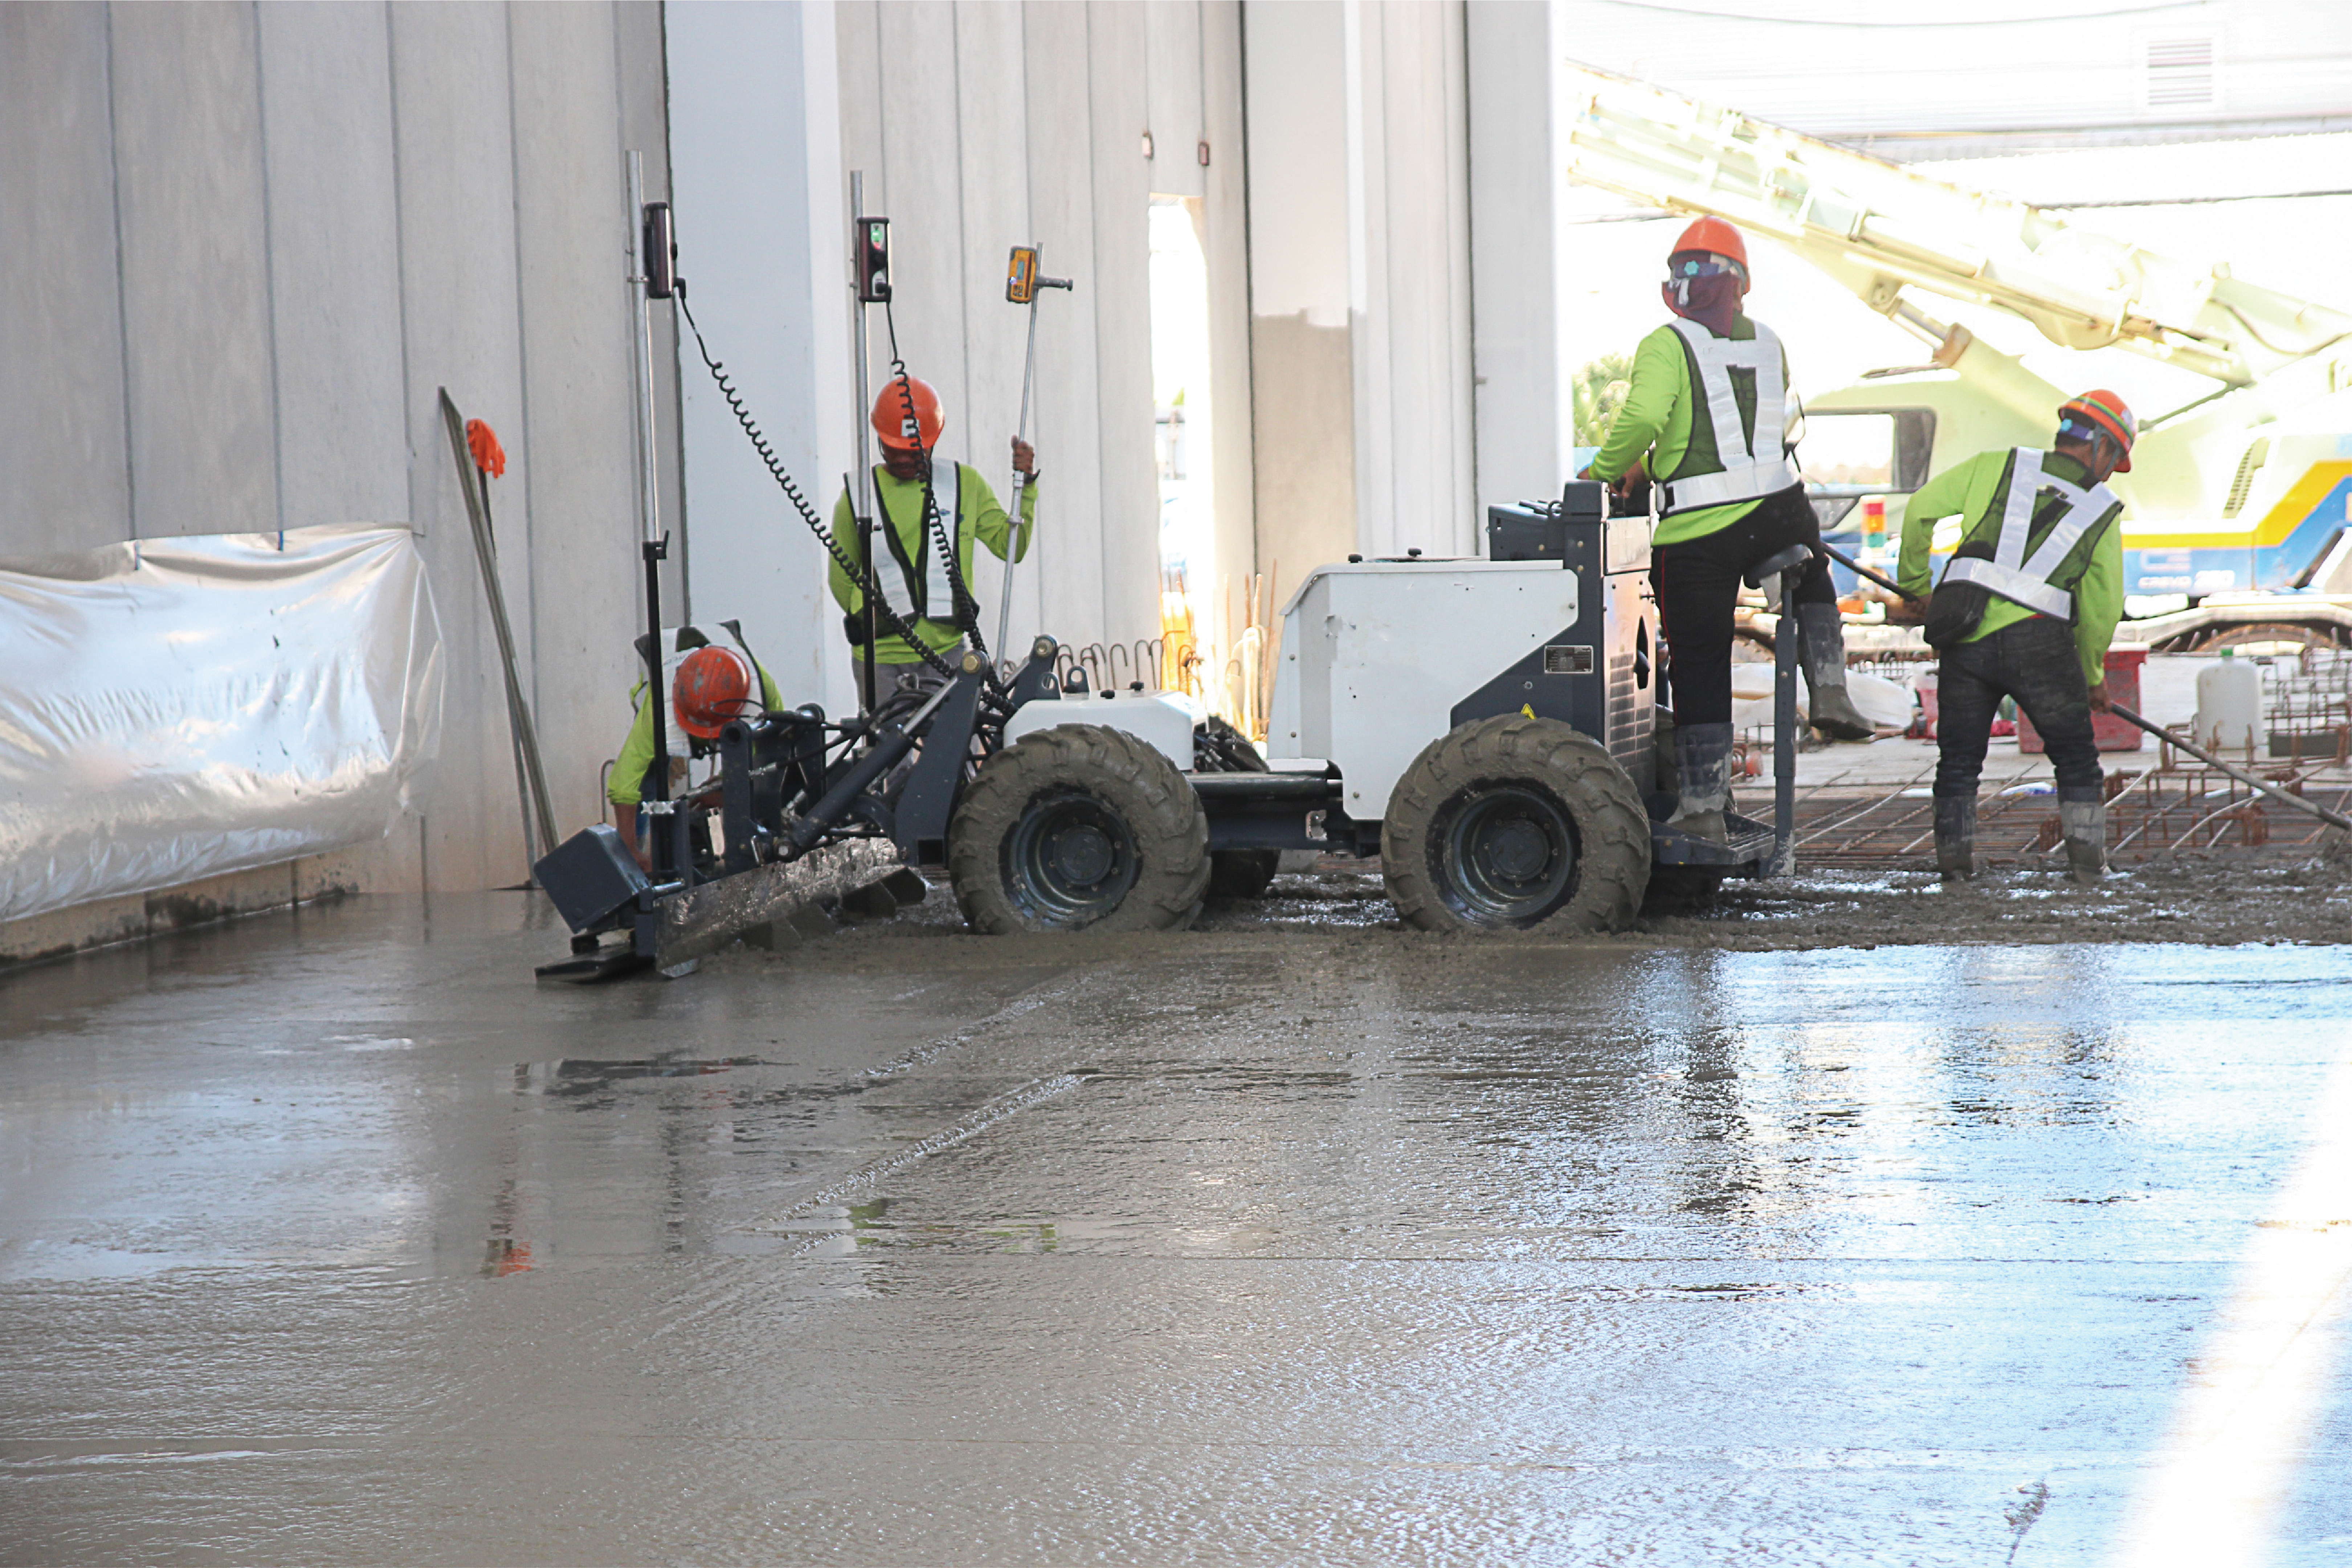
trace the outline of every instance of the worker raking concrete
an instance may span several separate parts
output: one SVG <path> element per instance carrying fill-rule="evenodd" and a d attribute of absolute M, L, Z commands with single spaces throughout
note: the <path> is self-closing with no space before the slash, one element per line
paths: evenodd
<path fill-rule="evenodd" d="M 1839 739 L 1868 739 L 1874 731 L 1847 695 L 1842 621 L 1820 542 L 1818 518 L 1805 495 L 1793 453 L 1800 417 L 1780 340 L 1741 309 L 1750 282 L 1747 251 L 1736 227 L 1707 216 L 1688 225 L 1671 251 L 1663 298 L 1676 319 L 1645 337 L 1637 349 L 1629 392 L 1586 476 L 1608 481 L 1623 497 L 1647 477 L 1658 486 L 1660 521 L 1654 535 L 1653 579 L 1669 647 L 1679 800 L 1672 820 L 1697 838 L 1724 841 L 1733 739 L 1730 659 L 1736 603 L 1743 574 L 1772 555 L 1798 543 L 1817 549 L 1799 582 L 1799 631 L 1813 727 Z"/>
<path fill-rule="evenodd" d="M 1925 619 L 1925 639 L 1938 651 L 1938 764 L 1934 788 L 1934 833 L 1938 869 L 1948 881 L 1972 876 L 1978 783 L 2000 701 L 2012 696 L 2042 736 L 2053 770 L 2070 873 L 2078 880 L 2095 880 L 2105 869 L 2105 810 L 2092 714 L 2108 708 L 2103 664 L 2123 607 L 2121 502 L 2104 484 L 2113 472 L 2128 472 L 2137 422 L 2119 396 L 2100 389 L 2063 405 L 2054 446 L 1980 453 L 1935 477 L 1907 500 L 1897 578 L 1906 593 L 1927 594 L 1930 546 L 1937 522 L 1956 514 L 1962 521 L 1961 539 L 1925 609 L 1898 612 L 1903 619 Z"/>
<path fill-rule="evenodd" d="M 975 542 L 1005 560 L 1025 558 L 1034 527 L 1038 479 L 1033 447 L 1016 437 L 1012 444 L 1014 468 L 1023 480 L 1017 539 L 1007 512 L 979 471 L 932 452 L 946 422 L 940 399 L 928 382 L 909 377 L 889 381 L 875 400 L 870 421 L 884 454 L 873 475 L 884 526 L 877 530 L 894 566 L 872 573 L 885 598 L 910 609 L 907 618 L 925 647 L 956 664 L 954 656 L 977 622 L 973 578 Z M 881 674 L 878 700 L 922 681 L 930 668 L 902 637 L 882 634 L 873 653 Z M 836 559 L 828 570 L 833 594 L 845 612 L 844 629 L 854 651 L 863 653 L 866 622 L 863 591 Z M 845 491 L 834 512 L 833 539 L 850 559 L 865 565 L 850 494 Z M 926 477 L 936 517 L 926 517 Z M 947 560 L 944 543 L 953 540 L 954 561 Z"/>
<path fill-rule="evenodd" d="M 676 727 L 668 751 L 671 776 L 667 799 L 685 800 L 691 761 L 713 756 L 721 729 L 730 721 L 783 706 L 774 681 L 745 647 L 716 644 L 698 627 L 678 627 L 664 664 L 675 665 L 668 715 Z M 652 705 L 646 701 L 646 685 L 641 680 L 631 694 L 636 715 L 609 774 L 606 797 L 615 809 L 616 829 L 642 868 L 651 871 L 653 856 L 640 831 L 640 807 L 652 782 L 655 757 Z M 709 844 L 693 846 L 698 853 L 708 853 Z"/>

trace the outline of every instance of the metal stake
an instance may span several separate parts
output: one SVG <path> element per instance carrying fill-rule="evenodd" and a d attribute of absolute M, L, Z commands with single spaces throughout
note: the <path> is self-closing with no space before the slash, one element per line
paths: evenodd
<path fill-rule="evenodd" d="M 665 807 L 669 799 L 670 758 L 667 744 L 667 706 L 664 689 L 659 562 L 667 558 L 668 542 L 659 525 L 657 457 L 653 389 L 650 302 L 646 289 L 650 277 L 643 250 L 644 198 L 641 152 L 627 152 L 630 273 L 628 277 L 636 318 L 635 371 L 641 464 L 641 553 L 646 586 L 648 634 L 645 651 L 653 748 L 651 800 Z M 648 812 L 656 881 L 667 881 L 678 873 L 688 858 L 681 853 L 671 826 L 683 832 L 684 819 L 672 819 L 665 809 Z"/>
<path fill-rule="evenodd" d="M 855 267 L 851 280 L 854 302 L 854 351 L 856 382 L 856 510 L 862 565 L 868 580 L 877 585 L 881 578 L 872 551 L 874 526 L 869 418 L 871 409 L 866 304 L 858 296 Z M 861 589 L 865 622 L 862 659 L 862 713 L 870 716 L 878 704 L 876 649 L 878 623 L 871 591 Z M 850 172 L 850 229 L 854 244 L 863 244 L 857 222 L 864 214 L 864 172 Z"/>

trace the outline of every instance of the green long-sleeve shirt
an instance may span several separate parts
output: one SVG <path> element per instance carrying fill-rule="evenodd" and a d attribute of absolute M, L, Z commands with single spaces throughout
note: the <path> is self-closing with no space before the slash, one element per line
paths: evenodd
<path fill-rule="evenodd" d="M 1896 580 L 1906 591 L 1925 596 L 1931 587 L 1930 548 L 1936 522 L 1957 514 L 1970 527 L 1985 517 L 1995 500 L 2011 453 L 1997 449 L 1968 459 L 1934 477 L 1908 498 L 1904 516 Z M 2104 660 L 2123 611 L 2123 550 L 2120 520 L 2097 538 L 2082 579 L 2074 585 L 2074 637 L 2086 683 L 2095 686 L 2104 681 Z M 1994 593 L 1970 642 L 2034 615 L 2033 610 Z M 2081 486 L 2088 482 L 2088 472 L 2076 459 L 2049 452 L 2040 459 L 2045 475 Z"/>
<path fill-rule="evenodd" d="M 1009 516 L 979 471 L 962 465 L 961 518 L 957 549 L 967 590 L 971 588 L 974 541 L 1002 559 L 1024 559 L 1034 527 L 1038 482 L 1032 478 L 1022 490 L 1019 538 L 1014 541 Z M 907 559 L 919 566 L 923 559 L 922 481 L 898 478 L 877 465 L 873 473 L 879 508 Z M 950 606 L 929 605 L 929 615 L 914 623 L 923 643 L 936 653 L 952 646 L 961 636 Z M 912 618 L 897 559 L 885 549 L 877 576 L 884 601 L 903 617 Z M 834 510 L 833 536 L 852 560 L 863 560 L 851 497 L 845 491 Z M 831 591 L 845 612 L 855 614 L 864 610 L 864 592 L 837 560 L 828 558 Z M 919 664 L 919 655 L 883 623 L 874 654 L 878 664 Z M 942 495 L 938 500 L 943 511 L 949 502 Z"/>
<path fill-rule="evenodd" d="M 1692 444 L 1694 410 L 1704 402 L 1693 395 L 1687 355 L 1680 337 L 1671 326 L 1661 326 L 1644 338 L 1637 347 L 1627 395 L 1590 468 L 1595 477 L 1613 483 L 1647 455 L 1645 469 L 1654 481 L 1671 478 L 1687 455 Z M 1652 541 L 1658 546 L 1709 536 L 1747 515 L 1759 501 L 1748 500 L 1680 512 L 1661 522 Z M 1741 376 L 1734 383 L 1746 436 L 1752 441 L 1755 417 L 1754 382 Z M 1734 317 L 1730 336 L 1733 340 L 1754 340 L 1754 325 L 1741 313 Z M 1703 439 L 1711 451 L 1711 428 Z"/>
<path fill-rule="evenodd" d="M 607 798 L 614 805 L 635 806 L 641 803 L 646 779 L 655 758 L 651 706 L 645 701 L 646 685 L 641 679 L 633 690 L 631 699 L 635 707 L 635 717 L 607 779 Z M 768 711 L 781 711 L 783 706 L 778 686 L 756 658 L 752 663 L 759 674 L 761 699 Z"/>

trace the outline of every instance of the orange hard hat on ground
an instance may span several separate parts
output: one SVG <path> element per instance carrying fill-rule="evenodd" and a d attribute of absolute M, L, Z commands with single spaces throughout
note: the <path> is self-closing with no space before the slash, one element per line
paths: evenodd
<path fill-rule="evenodd" d="M 934 389 L 925 381 L 908 376 L 903 384 L 895 377 L 884 385 L 876 400 L 871 417 L 872 426 L 883 446 L 903 451 L 932 447 L 943 430 L 944 420 L 941 403 Z M 909 422 L 907 412 L 909 392 L 915 413 L 915 422 Z"/>
<path fill-rule="evenodd" d="M 1670 251 L 1670 257 L 1690 253 L 1706 253 L 1726 256 L 1738 263 L 1744 273 L 1748 269 L 1748 258 L 1740 232 L 1726 220 L 1710 215 L 1698 218 L 1687 226 Z"/>
<path fill-rule="evenodd" d="M 2068 423 L 2092 426 L 2118 443 L 2123 454 L 2115 467 L 2117 472 L 2131 472 L 2130 452 L 2137 436 L 2137 418 L 2118 394 L 2108 389 L 2095 389 L 2071 399 L 2059 409 L 2061 435 L 2066 434 Z"/>
<path fill-rule="evenodd" d="M 682 661 L 673 682 L 673 700 L 678 722 L 687 734 L 699 739 L 715 739 L 726 724 L 758 708 L 753 695 L 754 672 L 748 658 L 737 650 L 710 644 L 694 651 Z"/>

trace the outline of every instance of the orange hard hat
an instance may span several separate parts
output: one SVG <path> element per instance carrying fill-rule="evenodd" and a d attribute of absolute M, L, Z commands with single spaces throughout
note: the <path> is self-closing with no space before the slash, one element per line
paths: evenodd
<path fill-rule="evenodd" d="M 1748 270 L 1748 259 L 1742 236 L 1735 226 L 1724 219 L 1710 215 L 1698 218 L 1685 228 L 1670 252 L 1670 256 L 1691 253 L 1703 253 L 1724 256 L 1738 263 L 1743 273 Z"/>
<path fill-rule="evenodd" d="M 883 446 L 903 451 L 931 448 L 943 430 L 944 419 L 940 402 L 934 389 L 923 380 L 908 376 L 902 382 L 896 376 L 885 384 L 876 400 L 871 417 L 872 426 Z M 909 392 L 915 412 L 915 422 L 907 417 Z"/>
<path fill-rule="evenodd" d="M 2137 418 L 2117 393 L 2106 389 L 2094 389 L 2070 400 L 2059 409 L 2062 436 L 2068 423 L 2091 425 L 2116 441 L 2123 453 L 2116 465 L 2116 472 L 2131 472 L 2130 452 L 2137 436 Z"/>
<path fill-rule="evenodd" d="M 748 658 L 737 650 L 708 644 L 692 652 L 681 662 L 674 680 L 673 698 L 678 723 L 688 735 L 702 740 L 716 739 L 725 725 L 759 706 L 753 697 L 753 670 Z"/>

